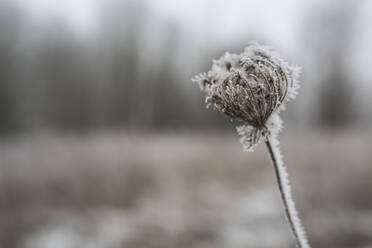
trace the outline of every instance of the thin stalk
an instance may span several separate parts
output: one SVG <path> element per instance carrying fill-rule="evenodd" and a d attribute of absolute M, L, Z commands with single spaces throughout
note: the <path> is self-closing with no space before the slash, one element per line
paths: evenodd
<path fill-rule="evenodd" d="M 305 232 L 301 224 L 301 221 L 299 217 L 292 197 L 291 192 L 288 176 L 286 169 L 282 161 L 282 159 L 278 145 L 280 145 L 276 138 L 272 138 L 265 142 L 271 158 L 275 171 L 275 173 L 280 193 L 287 220 L 296 243 L 296 247 L 301 248 L 310 248 L 306 236 Z"/>

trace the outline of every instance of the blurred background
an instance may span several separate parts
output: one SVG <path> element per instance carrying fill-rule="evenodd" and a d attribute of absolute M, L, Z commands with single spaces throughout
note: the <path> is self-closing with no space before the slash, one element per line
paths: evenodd
<path fill-rule="evenodd" d="M 221 115 L 205 108 L 203 93 L 190 81 L 193 76 L 210 68 L 211 60 L 218 58 L 226 51 L 241 52 L 249 40 L 271 45 L 288 61 L 303 66 L 300 94 L 283 115 L 285 127 L 280 137 L 293 188 L 294 197 L 313 248 L 372 248 L 372 128 L 372 69 L 372 2 L 346 0 L 284 1 L 204 0 L 197 1 L 179 0 L 64 0 L 0 0 L 0 247 L 9 248 L 99 248 L 223 248 L 227 247 L 282 248 L 294 246 L 282 209 L 273 171 L 265 147 L 261 145 L 252 153 L 244 153 L 232 122 Z"/>

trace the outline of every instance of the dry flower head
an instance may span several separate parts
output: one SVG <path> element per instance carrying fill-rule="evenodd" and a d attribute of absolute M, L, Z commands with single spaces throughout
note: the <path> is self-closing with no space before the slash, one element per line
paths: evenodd
<path fill-rule="evenodd" d="M 298 81 L 299 71 L 299 67 L 289 64 L 280 58 L 279 54 L 275 52 L 269 47 L 260 45 L 255 42 L 250 42 L 241 54 L 235 54 L 227 53 L 218 60 L 214 60 L 211 70 L 206 73 L 202 73 L 194 77 L 193 81 L 199 84 L 201 90 L 203 90 L 206 96 L 207 107 L 211 106 L 215 109 L 223 113 L 232 120 L 241 123 L 237 128 L 238 133 L 242 136 L 241 141 L 245 150 L 251 151 L 256 144 L 263 140 L 267 140 L 270 135 L 276 135 L 281 129 L 281 121 L 278 115 L 280 111 L 284 109 L 286 102 L 295 98 L 299 86 Z"/>

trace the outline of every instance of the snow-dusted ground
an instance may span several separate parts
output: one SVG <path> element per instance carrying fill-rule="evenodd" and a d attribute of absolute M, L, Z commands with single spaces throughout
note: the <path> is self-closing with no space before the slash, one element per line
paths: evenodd
<path fill-rule="evenodd" d="M 237 137 L 218 134 L 144 134 L 112 133 L 83 136 L 38 135 L 8 139 L 0 142 L 0 247 L 43 248 L 86 248 L 100 247 L 109 248 L 155 248 L 194 247 L 198 248 L 293 247 L 293 243 L 284 218 L 273 172 L 263 145 L 252 153 L 243 153 Z M 371 138 L 362 135 L 346 133 L 338 136 L 316 135 L 285 137 L 281 141 L 299 212 L 313 247 L 364 248 L 372 247 L 372 198 L 370 193 L 372 169 Z"/>

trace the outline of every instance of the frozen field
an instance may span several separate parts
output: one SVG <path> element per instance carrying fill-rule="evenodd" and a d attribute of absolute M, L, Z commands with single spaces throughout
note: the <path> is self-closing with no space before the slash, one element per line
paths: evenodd
<path fill-rule="evenodd" d="M 195 248 L 281 248 L 294 247 L 283 213 L 273 171 L 264 146 L 260 145 L 254 153 L 243 153 L 237 136 L 208 133 L 169 134 L 108 133 L 103 134 L 79 136 L 67 135 L 63 136 L 42 134 L 1 140 L 0 145 L 0 247 L 47 248 Z M 313 248 L 372 248 L 372 135 L 345 133 L 336 135 L 313 134 L 282 138 L 282 148 L 294 190 L 294 196 Z"/>

